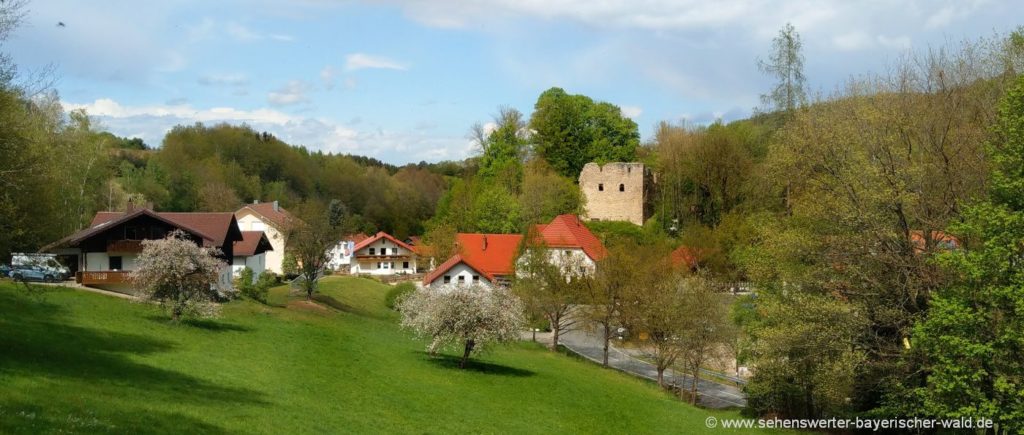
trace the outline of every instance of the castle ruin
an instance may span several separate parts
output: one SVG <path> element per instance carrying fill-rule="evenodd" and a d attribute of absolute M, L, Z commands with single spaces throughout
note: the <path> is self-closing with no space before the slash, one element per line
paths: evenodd
<path fill-rule="evenodd" d="M 649 192 L 653 185 L 653 177 L 651 172 L 643 163 L 633 162 L 612 162 L 601 165 L 594 163 L 587 163 L 580 174 L 579 185 L 586 201 L 585 219 L 589 220 L 602 221 L 627 221 L 641 226 L 650 215 L 649 204 Z"/>

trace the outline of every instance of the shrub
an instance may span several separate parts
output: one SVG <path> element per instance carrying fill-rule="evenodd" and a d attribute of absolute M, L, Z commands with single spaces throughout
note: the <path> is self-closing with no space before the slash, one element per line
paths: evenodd
<path fill-rule="evenodd" d="M 269 272 L 264 272 L 259 275 L 253 283 L 253 272 L 250 268 L 246 267 L 241 272 L 238 285 L 238 289 L 242 296 L 255 301 L 266 304 L 269 291 L 270 288 L 278 284 L 279 280 L 276 274 Z"/>
<path fill-rule="evenodd" d="M 404 296 L 416 290 L 416 285 L 410 282 L 404 282 L 390 288 L 385 297 L 386 306 L 390 309 L 395 309 L 397 301 Z"/>

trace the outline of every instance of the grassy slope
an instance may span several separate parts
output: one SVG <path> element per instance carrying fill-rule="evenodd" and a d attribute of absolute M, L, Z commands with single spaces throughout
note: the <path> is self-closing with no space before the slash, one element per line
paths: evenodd
<path fill-rule="evenodd" d="M 484 355 L 471 370 L 457 370 L 452 359 L 431 359 L 422 352 L 424 346 L 396 327 L 394 314 L 383 306 L 386 287 L 363 278 L 328 278 L 320 301 L 336 310 L 289 299 L 277 288 L 272 299 L 288 307 L 267 307 L 239 300 L 226 305 L 221 319 L 171 326 L 155 307 L 80 291 L 56 289 L 36 299 L 5 281 L 0 284 L 0 432 L 180 432 L 213 433 L 226 432 L 307 433 L 327 432 L 506 433 L 576 432 L 593 433 L 703 433 L 706 416 L 735 417 L 735 412 L 711 412 L 689 407 L 645 382 L 525 343 Z"/>

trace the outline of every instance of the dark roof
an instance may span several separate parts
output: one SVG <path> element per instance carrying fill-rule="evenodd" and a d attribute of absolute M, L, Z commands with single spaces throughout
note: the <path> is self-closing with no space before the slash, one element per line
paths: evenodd
<path fill-rule="evenodd" d="M 242 235 L 239 229 L 233 213 L 229 212 L 199 212 L 193 213 L 171 212 L 160 212 L 157 214 L 184 227 L 193 228 L 213 237 L 214 242 L 218 246 L 224 245 L 226 240 L 240 240 Z"/>
<path fill-rule="evenodd" d="M 205 246 L 222 246 L 225 234 L 231 234 L 230 229 L 225 228 L 219 238 L 215 235 L 209 234 L 202 229 L 193 227 L 178 221 L 169 218 L 164 214 L 143 208 L 126 213 L 118 212 L 100 212 L 94 218 L 90 227 L 77 232 L 42 248 L 41 251 L 46 251 L 60 247 L 74 246 L 85 240 L 101 233 L 120 224 L 142 216 L 148 216 L 189 233 L 202 239 Z M 238 232 L 236 223 L 233 231 Z"/>
<path fill-rule="evenodd" d="M 260 254 L 267 251 L 273 250 L 272 246 L 263 231 L 241 231 L 242 239 L 234 242 L 233 256 L 251 256 Z"/>

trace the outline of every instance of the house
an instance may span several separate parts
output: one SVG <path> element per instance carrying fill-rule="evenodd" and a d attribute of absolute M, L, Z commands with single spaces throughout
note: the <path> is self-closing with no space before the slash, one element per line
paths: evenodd
<path fill-rule="evenodd" d="M 274 249 L 263 231 L 241 231 L 242 236 L 242 240 L 234 242 L 233 254 L 231 266 L 234 277 L 238 277 L 241 273 L 247 267 L 253 271 L 253 283 L 266 269 L 266 253 Z"/>
<path fill-rule="evenodd" d="M 235 243 L 244 240 L 233 213 L 174 213 L 156 212 L 148 208 L 130 208 L 125 212 L 98 212 L 88 227 L 41 249 L 76 261 L 71 263 L 77 284 L 127 293 L 132 293 L 130 274 L 136 267 L 136 258 L 142 250 L 142 240 L 161 239 L 174 230 L 181 230 L 198 245 L 219 250 L 218 257 L 225 262 L 217 284 L 222 289 L 231 289 L 232 269 L 228 265 L 235 255 Z"/>
<path fill-rule="evenodd" d="M 549 252 L 549 260 L 559 265 L 576 264 L 590 272 L 595 270 L 597 262 L 607 256 L 607 251 L 603 244 L 582 222 L 577 216 L 569 214 L 556 216 L 549 224 L 537 224 L 530 231 L 530 242 L 527 249 L 544 246 Z"/>
<path fill-rule="evenodd" d="M 955 250 L 960 248 L 960 242 L 958 238 L 942 231 L 931 231 L 930 236 L 926 241 L 925 232 L 921 230 L 910 230 L 910 241 L 916 255 L 927 251 L 940 250 Z"/>
<path fill-rule="evenodd" d="M 479 284 L 488 286 L 497 285 L 507 285 L 514 274 L 515 261 L 524 236 L 517 234 L 481 234 L 457 233 L 456 239 L 457 254 L 443 263 L 424 277 L 423 286 L 428 287 L 440 284 Z"/>
<path fill-rule="evenodd" d="M 256 201 L 237 210 L 234 214 L 242 231 L 261 231 L 265 233 L 273 249 L 265 254 L 266 269 L 277 274 L 283 274 L 282 266 L 286 249 L 287 235 L 290 223 L 294 219 L 292 215 L 280 206 L 278 201 L 263 203 Z"/>
<path fill-rule="evenodd" d="M 670 253 L 671 262 L 674 267 L 681 268 L 685 267 L 688 271 L 696 271 L 709 253 L 707 249 L 697 248 L 683 245 L 679 247 Z"/>
<path fill-rule="evenodd" d="M 416 254 L 413 247 L 384 232 L 378 233 L 360 242 L 353 247 L 354 259 L 351 268 L 351 274 L 390 275 L 415 273 L 417 269 Z"/>
<path fill-rule="evenodd" d="M 327 266 L 329 269 L 337 271 L 343 270 L 350 271 L 354 257 L 354 249 L 356 245 L 365 240 L 371 238 L 367 234 L 354 234 L 346 235 L 328 251 L 329 258 Z"/>

